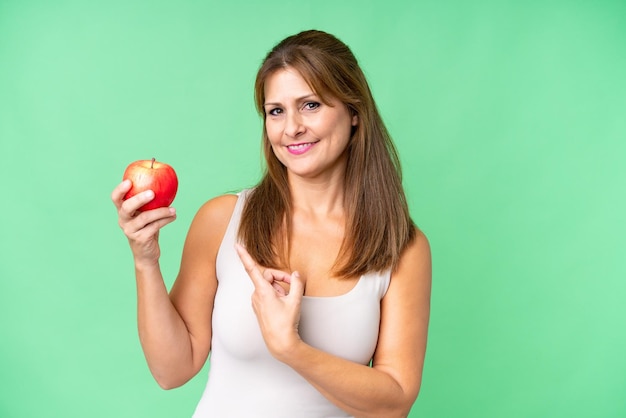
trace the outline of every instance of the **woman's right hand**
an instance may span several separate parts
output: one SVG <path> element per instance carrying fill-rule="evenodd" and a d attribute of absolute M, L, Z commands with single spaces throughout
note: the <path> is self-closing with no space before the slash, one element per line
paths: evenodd
<path fill-rule="evenodd" d="M 176 219 L 176 212 L 174 208 L 168 207 L 155 209 L 139 213 L 138 208 L 155 198 L 154 192 L 150 190 L 140 193 L 126 200 L 122 199 L 132 186 L 131 180 L 125 180 L 112 191 L 111 198 L 118 212 L 118 219 L 119 225 L 128 239 L 136 265 L 153 265 L 158 263 L 160 252 L 158 241 L 159 230 Z"/>

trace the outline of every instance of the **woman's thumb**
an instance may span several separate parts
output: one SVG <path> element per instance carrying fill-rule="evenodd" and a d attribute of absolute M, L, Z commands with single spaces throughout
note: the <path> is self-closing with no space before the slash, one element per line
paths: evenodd
<path fill-rule="evenodd" d="M 305 283 L 298 272 L 294 271 L 291 275 L 290 280 L 290 286 L 289 295 L 291 296 L 292 294 L 296 297 L 300 298 L 304 295 Z"/>

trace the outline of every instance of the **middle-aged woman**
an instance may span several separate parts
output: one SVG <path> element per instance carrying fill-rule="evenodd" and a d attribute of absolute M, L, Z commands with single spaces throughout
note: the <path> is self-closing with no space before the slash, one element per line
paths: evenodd
<path fill-rule="evenodd" d="M 399 161 L 395 148 L 379 114 L 364 75 L 350 49 L 336 37 L 320 31 L 305 31 L 284 39 L 269 52 L 257 74 L 255 86 L 256 105 L 264 119 L 263 144 L 267 169 L 258 186 L 235 195 L 222 195 L 202 205 L 192 223 L 184 247 L 180 272 L 170 293 L 166 290 L 159 266 L 158 230 L 176 218 L 174 208 L 163 208 L 141 213 L 136 210 L 155 196 L 149 191 L 124 201 L 130 182 L 121 183 L 112 194 L 121 226 L 129 241 L 134 258 L 138 293 L 138 322 L 140 339 L 150 370 L 163 388 L 179 387 L 198 373 L 210 355 L 209 379 L 193 417 L 406 417 L 419 393 L 425 354 L 430 303 L 431 261 L 428 240 L 411 220 L 402 186 Z"/>

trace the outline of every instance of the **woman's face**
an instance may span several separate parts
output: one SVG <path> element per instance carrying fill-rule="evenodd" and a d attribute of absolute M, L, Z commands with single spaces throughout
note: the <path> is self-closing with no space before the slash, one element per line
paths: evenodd
<path fill-rule="evenodd" d="M 328 104 L 323 103 L 320 98 L 311 88 L 299 72 L 292 68 L 277 70 L 265 81 L 265 99 L 264 108 L 266 117 L 265 128 L 274 154 L 288 170 L 289 175 L 311 178 L 320 178 L 326 176 L 343 176 L 345 172 L 347 147 L 353 126 L 357 125 L 357 117 L 352 115 L 346 105 L 335 99 L 327 100 Z"/>

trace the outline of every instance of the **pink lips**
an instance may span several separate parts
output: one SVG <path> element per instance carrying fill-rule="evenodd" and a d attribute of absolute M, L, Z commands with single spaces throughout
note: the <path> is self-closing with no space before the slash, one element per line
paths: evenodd
<path fill-rule="evenodd" d="M 287 149 L 291 154 L 296 155 L 300 155 L 306 153 L 314 144 L 315 146 L 315 142 L 311 142 L 307 143 L 294 144 L 287 146 Z"/>

